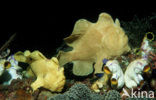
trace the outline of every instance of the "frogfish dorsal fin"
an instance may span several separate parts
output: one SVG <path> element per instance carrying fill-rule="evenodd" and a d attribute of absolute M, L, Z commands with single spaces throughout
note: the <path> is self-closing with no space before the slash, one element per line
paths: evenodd
<path fill-rule="evenodd" d="M 65 38 L 64 37 L 64 41 L 69 45 L 72 45 L 72 43 L 79 39 L 80 39 L 81 35 L 82 37 L 84 33 L 85 34 L 90 26 L 91 26 L 92 23 L 84 19 L 81 19 L 76 22 L 72 33 L 69 37 Z"/>
<path fill-rule="evenodd" d="M 67 44 L 71 44 L 72 43 L 81 37 L 81 34 L 73 34 L 75 35 L 71 35 L 68 37 L 64 38 L 64 40 Z"/>
<path fill-rule="evenodd" d="M 97 23 L 112 23 L 110 24 L 114 23 L 113 19 L 112 19 L 111 15 L 110 15 L 106 13 L 101 13 L 99 16 Z"/>

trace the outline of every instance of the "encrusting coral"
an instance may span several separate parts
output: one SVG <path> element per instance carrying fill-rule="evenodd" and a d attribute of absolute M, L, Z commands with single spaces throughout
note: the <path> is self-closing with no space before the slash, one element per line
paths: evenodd
<path fill-rule="evenodd" d="M 48 98 L 48 100 L 104 100 L 104 96 L 106 95 L 102 95 L 95 93 L 90 89 L 89 89 L 87 85 L 80 83 L 75 83 L 68 91 L 62 94 L 55 95 L 55 96 Z"/>
<path fill-rule="evenodd" d="M 59 63 L 57 59 L 58 58 L 52 57 L 52 59 L 47 59 L 41 52 L 37 51 L 29 52 L 31 51 L 28 51 L 28 50 L 23 53 L 24 52 L 17 52 L 15 55 L 15 59 L 18 61 L 24 62 L 30 64 L 31 69 L 29 70 L 33 70 L 32 71 L 35 75 L 37 77 L 36 81 L 31 84 L 31 86 L 34 92 L 37 88 L 43 87 L 50 90 L 54 92 L 58 92 L 62 91 L 63 88 L 65 83 L 64 69 L 63 67 L 61 68 L 59 67 Z"/>
<path fill-rule="evenodd" d="M 77 21 L 74 27 L 74 29 L 71 35 L 68 37 L 64 39 L 68 46 L 74 47 L 73 48 L 73 50 L 68 52 L 66 52 L 60 51 L 58 55 L 58 59 L 60 63 L 60 66 L 62 66 L 69 62 L 73 62 L 73 72 L 75 75 L 82 76 L 87 75 L 93 72 L 93 63 L 95 63 L 95 73 L 103 73 L 101 69 L 102 69 L 102 61 L 104 58 L 109 59 L 113 57 L 119 56 L 125 52 L 127 52 L 131 49 L 130 48 L 128 44 L 128 38 L 125 34 L 124 30 L 120 27 L 120 23 L 118 19 L 115 20 L 115 23 L 112 18 L 109 14 L 105 13 L 101 13 L 99 16 L 98 20 L 96 23 L 92 23 L 84 19 L 81 19 Z"/>
<path fill-rule="evenodd" d="M 109 91 L 102 94 L 96 93 L 90 90 L 85 84 L 79 83 L 75 83 L 68 91 L 62 94 L 59 94 L 48 98 L 48 100 L 121 100 L 121 97 L 119 92 L 115 90 L 109 90 Z"/>
<path fill-rule="evenodd" d="M 112 90 L 108 91 L 108 93 L 106 95 L 104 100 L 121 100 L 121 97 L 119 92 L 115 90 Z"/>

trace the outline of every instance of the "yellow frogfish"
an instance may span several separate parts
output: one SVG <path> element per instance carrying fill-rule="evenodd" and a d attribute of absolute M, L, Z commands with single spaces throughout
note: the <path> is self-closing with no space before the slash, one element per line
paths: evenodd
<path fill-rule="evenodd" d="M 115 20 L 115 23 L 112 18 L 109 14 L 105 13 L 101 13 L 99 16 L 98 21 L 95 23 L 90 22 L 84 19 L 81 19 L 76 22 L 72 33 L 71 35 L 65 38 L 64 39 L 67 45 L 73 48 L 73 50 L 71 51 L 66 52 L 60 51 L 58 55 L 58 59 L 60 64 L 60 66 L 62 66 L 69 62 L 73 62 L 73 73 L 78 76 L 84 76 L 89 74 L 93 72 L 93 64 L 95 63 L 94 67 L 95 69 L 95 74 L 98 73 L 103 73 L 102 68 L 102 64 L 103 59 L 108 59 L 122 55 L 122 54 L 127 52 L 131 49 L 130 48 L 128 44 L 128 38 L 124 31 L 120 26 L 120 23 L 118 19 Z"/>
<path fill-rule="evenodd" d="M 58 58 L 52 57 L 51 59 L 47 59 L 42 53 L 36 50 L 36 51 L 31 52 L 27 50 L 24 53 L 19 51 L 20 52 L 18 52 L 14 55 L 16 60 L 19 61 L 24 62 L 30 64 L 30 68 L 28 72 L 29 73 L 34 73 L 30 75 L 34 75 L 33 74 L 38 78 L 31 84 L 31 86 L 34 92 L 37 88 L 43 87 L 52 91 L 53 92 L 61 92 L 64 86 L 65 82 L 64 70 L 63 66 L 62 68 L 59 67 L 59 63 L 57 59 Z"/>

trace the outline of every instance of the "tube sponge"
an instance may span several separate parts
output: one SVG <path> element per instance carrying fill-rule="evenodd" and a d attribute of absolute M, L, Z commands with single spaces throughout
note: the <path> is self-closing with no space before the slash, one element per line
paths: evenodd
<path fill-rule="evenodd" d="M 145 66 L 149 64 L 148 63 L 145 59 L 137 59 L 133 61 L 128 65 L 128 66 L 125 72 L 124 78 L 126 87 L 131 88 L 129 89 L 136 87 L 137 87 L 137 84 L 138 86 L 143 79 L 142 74 Z"/>
<path fill-rule="evenodd" d="M 117 89 L 119 89 L 123 87 L 124 83 L 124 75 L 122 70 L 120 66 L 118 61 L 116 60 L 110 60 L 107 62 L 105 67 L 108 67 L 112 74 L 111 78 L 111 84 L 114 82 L 112 80 L 115 79 L 113 80 L 117 81 Z"/>
<path fill-rule="evenodd" d="M 105 87 L 105 89 L 108 89 L 110 87 L 109 85 L 111 82 L 111 86 L 112 88 L 117 89 L 121 89 L 124 85 L 124 75 L 122 70 L 120 66 L 118 61 L 116 60 L 110 60 L 108 61 L 107 61 L 104 67 L 104 70 L 105 74 L 99 79 L 95 82 L 93 84 L 91 88 L 96 92 L 100 92 L 100 88 L 101 89 Z"/>
<path fill-rule="evenodd" d="M 64 68 L 60 68 L 59 66 L 59 62 L 58 62 L 57 58 L 53 57 L 51 59 L 47 59 L 42 53 L 36 50 L 36 51 L 31 52 L 28 50 L 23 53 L 22 52 L 18 52 L 15 54 L 15 58 L 16 60 L 24 62 L 30 64 L 31 69 L 34 74 L 35 74 L 37 78 L 31 85 L 31 86 L 33 90 L 34 91 L 39 88 L 42 87 L 46 88 L 54 92 L 58 92 L 62 91 L 63 88 L 65 83 Z"/>

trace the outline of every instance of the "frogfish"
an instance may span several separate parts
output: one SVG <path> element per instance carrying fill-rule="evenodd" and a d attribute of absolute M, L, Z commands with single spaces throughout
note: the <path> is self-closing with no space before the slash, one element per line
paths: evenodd
<path fill-rule="evenodd" d="M 120 23 L 118 19 L 114 19 L 116 20 L 114 22 L 112 18 L 108 13 L 101 13 L 96 23 L 93 23 L 85 19 L 81 19 L 76 22 L 72 33 L 71 35 L 65 38 L 64 39 L 65 43 L 69 46 L 73 48 L 73 50 L 68 52 L 60 51 L 58 54 L 58 59 L 61 67 L 62 66 L 66 64 L 66 63 L 71 62 L 73 63 L 73 74 L 77 75 L 78 76 L 83 76 L 88 75 L 93 72 L 94 68 L 95 69 L 94 74 L 99 73 L 103 73 L 102 69 L 103 59 L 111 59 L 111 58 L 119 56 L 131 50 L 128 44 L 128 38 L 123 29 L 121 28 Z"/>

